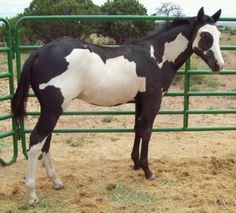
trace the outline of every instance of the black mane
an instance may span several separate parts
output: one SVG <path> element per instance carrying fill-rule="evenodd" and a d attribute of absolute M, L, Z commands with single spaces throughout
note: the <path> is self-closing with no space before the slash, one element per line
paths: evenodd
<path fill-rule="evenodd" d="M 127 42 L 125 43 L 128 44 L 136 44 L 144 42 L 148 40 L 151 40 L 157 36 L 158 36 L 176 27 L 187 24 L 191 26 L 193 29 L 196 18 L 195 17 L 191 18 L 180 18 L 178 17 L 170 21 L 165 21 L 167 22 L 162 23 L 158 26 L 156 30 L 150 33 L 146 36 L 139 39 L 134 39 Z"/>

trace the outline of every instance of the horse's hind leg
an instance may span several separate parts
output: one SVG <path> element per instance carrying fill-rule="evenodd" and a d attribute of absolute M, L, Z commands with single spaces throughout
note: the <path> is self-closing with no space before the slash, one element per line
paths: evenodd
<path fill-rule="evenodd" d="M 64 188 L 64 186 L 62 182 L 59 179 L 56 174 L 53 164 L 52 160 L 51 160 L 50 147 L 51 138 L 52 134 L 50 134 L 47 139 L 42 149 L 43 157 L 44 164 L 46 168 L 46 170 L 48 177 L 50 177 L 53 183 L 53 188 L 56 189 L 60 189 Z"/>
<path fill-rule="evenodd" d="M 29 205 L 33 205 L 37 203 L 38 203 L 39 200 L 35 192 L 36 177 L 37 167 L 38 155 L 39 157 L 41 148 L 45 142 L 45 141 L 47 137 L 45 137 L 42 141 L 38 141 L 38 144 L 31 147 L 29 151 L 28 152 L 28 165 L 27 169 L 26 178 L 25 184 L 28 190 L 29 194 Z"/>
<path fill-rule="evenodd" d="M 30 143 L 28 153 L 28 164 L 26 176 L 26 181 L 25 183 L 29 193 L 29 205 L 33 205 L 39 201 L 35 191 L 36 179 L 37 166 L 38 158 L 43 147 L 46 146 L 49 140 L 47 140 L 55 126 L 58 120 L 58 119 L 62 112 L 60 108 L 59 110 L 53 109 L 44 109 L 42 108 L 40 117 L 30 137 Z"/>

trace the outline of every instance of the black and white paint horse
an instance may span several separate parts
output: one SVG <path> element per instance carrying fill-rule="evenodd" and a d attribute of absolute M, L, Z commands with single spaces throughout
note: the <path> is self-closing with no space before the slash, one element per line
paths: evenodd
<path fill-rule="evenodd" d="M 35 192 L 37 163 L 40 152 L 42 152 L 47 173 L 52 180 L 54 188 L 59 189 L 63 188 L 63 184 L 57 176 L 51 160 L 49 151 L 52 132 L 61 114 L 74 99 L 78 98 L 92 104 L 103 106 L 113 106 L 133 101 L 136 107 L 135 122 L 135 138 L 131 156 L 134 163 L 134 169 L 142 168 L 146 178 L 151 180 L 156 178 L 148 166 L 148 146 L 152 131 L 153 122 L 160 107 L 163 93 L 167 91 L 171 84 L 177 71 L 194 52 L 208 64 L 212 71 L 217 72 L 221 70 L 224 64 L 219 45 L 220 33 L 215 25 L 221 14 L 221 9 L 210 17 L 204 14 L 202 7 L 195 18 L 177 19 L 168 23 L 160 30 L 142 39 L 133 41 L 115 48 L 104 47 L 82 42 L 71 38 L 63 38 L 49 43 L 31 55 L 25 63 L 18 87 L 12 101 L 12 112 L 17 120 L 23 120 L 26 113 L 25 108 L 29 87 L 31 86 L 41 106 L 41 113 L 38 121 L 30 137 L 30 142 L 28 152 L 28 166 L 26 178 L 26 185 L 29 192 L 29 204 L 38 203 L 38 198 Z M 139 151 L 141 141 L 141 154 Z"/>

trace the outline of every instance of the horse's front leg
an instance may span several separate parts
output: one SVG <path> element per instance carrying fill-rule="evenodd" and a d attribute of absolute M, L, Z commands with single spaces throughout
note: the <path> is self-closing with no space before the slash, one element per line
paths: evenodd
<path fill-rule="evenodd" d="M 151 131 L 147 131 L 149 132 L 146 132 L 146 136 L 144 138 L 143 136 L 141 151 L 140 164 L 144 172 L 145 176 L 148 180 L 152 180 L 156 179 L 156 176 L 154 175 L 149 167 L 148 160 L 148 153 L 149 143 L 151 135 Z"/>
<path fill-rule="evenodd" d="M 140 169 L 141 168 L 140 163 L 139 149 L 140 145 L 141 137 L 140 133 L 141 121 L 141 104 L 137 103 L 135 105 L 135 125 L 134 127 L 135 135 L 133 147 L 131 155 L 132 161 L 133 159 L 134 164 L 133 168 L 136 170 Z"/>
<path fill-rule="evenodd" d="M 144 100 L 143 105 L 142 113 L 142 117 L 141 121 L 142 121 L 140 132 L 141 132 L 142 144 L 141 148 L 140 165 L 143 170 L 145 174 L 145 177 L 150 180 L 154 180 L 156 177 L 152 172 L 150 168 L 149 167 L 148 160 L 148 156 L 149 142 L 151 137 L 153 125 L 156 115 L 159 111 L 162 99 L 162 95 L 158 95 L 156 99 L 150 99 Z"/>
<path fill-rule="evenodd" d="M 142 143 L 141 150 L 140 165 L 143 170 L 145 174 L 145 177 L 149 180 L 154 180 L 156 177 L 152 172 L 150 168 L 149 167 L 148 160 L 148 156 L 149 142 L 151 137 L 153 124 L 155 118 L 154 114 L 150 120 L 149 119 L 145 120 L 145 117 L 144 120 L 142 128 Z"/>
<path fill-rule="evenodd" d="M 136 129 L 135 131 L 135 137 L 132 151 L 131 156 L 132 159 L 134 163 L 133 169 L 136 170 L 137 170 L 141 168 L 140 163 L 139 154 L 139 150 L 141 138 L 139 134 L 139 133 L 136 132 Z"/>

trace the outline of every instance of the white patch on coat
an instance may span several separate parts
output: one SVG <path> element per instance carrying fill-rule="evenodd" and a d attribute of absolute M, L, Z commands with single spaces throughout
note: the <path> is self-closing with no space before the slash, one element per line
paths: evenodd
<path fill-rule="evenodd" d="M 224 64 L 224 61 L 221 52 L 220 48 L 220 44 L 219 43 L 221 34 L 215 25 L 207 24 L 199 28 L 199 29 L 197 33 L 196 37 L 193 42 L 192 48 L 198 47 L 199 42 L 201 38 L 200 34 L 203 32 L 207 32 L 211 34 L 213 37 L 213 44 L 211 48 L 208 50 L 212 50 L 219 66 L 222 68 Z M 203 53 L 205 54 L 208 52 L 206 51 Z"/>
<path fill-rule="evenodd" d="M 52 163 L 50 152 L 46 153 L 44 151 L 43 155 L 43 159 L 46 169 L 46 170 L 48 177 L 50 177 L 53 183 L 53 187 L 56 189 L 61 189 L 65 186 L 63 184 L 57 176 L 55 170 L 54 166 L 53 165 L 53 161 Z"/>
<path fill-rule="evenodd" d="M 151 57 L 155 58 L 154 52 L 154 48 L 152 44 L 150 47 L 150 53 Z"/>
<path fill-rule="evenodd" d="M 27 169 L 26 178 L 25 184 L 28 190 L 29 194 L 29 204 L 32 205 L 38 202 L 39 200 L 36 194 L 35 190 L 36 182 L 36 178 L 37 168 L 38 158 L 40 154 L 42 148 L 48 136 L 47 137 L 37 144 L 32 146 L 28 152 L 28 165 Z"/>
<path fill-rule="evenodd" d="M 166 61 L 168 61 L 174 63 L 174 62 L 178 57 L 178 56 L 186 50 L 188 45 L 189 41 L 182 33 L 179 33 L 174 40 L 170 42 L 166 42 L 164 45 L 164 53 L 162 58 L 162 62 L 160 63 L 159 64 L 160 69 Z"/>
<path fill-rule="evenodd" d="M 110 106 L 125 103 L 133 99 L 139 91 L 144 93 L 146 90 L 146 77 L 138 77 L 136 71 L 136 64 L 121 56 L 109 59 L 104 63 L 98 54 L 92 53 L 86 49 L 74 49 L 69 55 L 65 57 L 67 62 L 69 63 L 67 70 L 61 74 L 53 78 L 49 82 L 38 85 L 40 90 L 45 89 L 48 85 L 54 86 L 60 89 L 64 99 L 62 106 L 64 110 L 72 100 L 77 97 L 87 102 L 98 105 L 105 106 Z"/>

